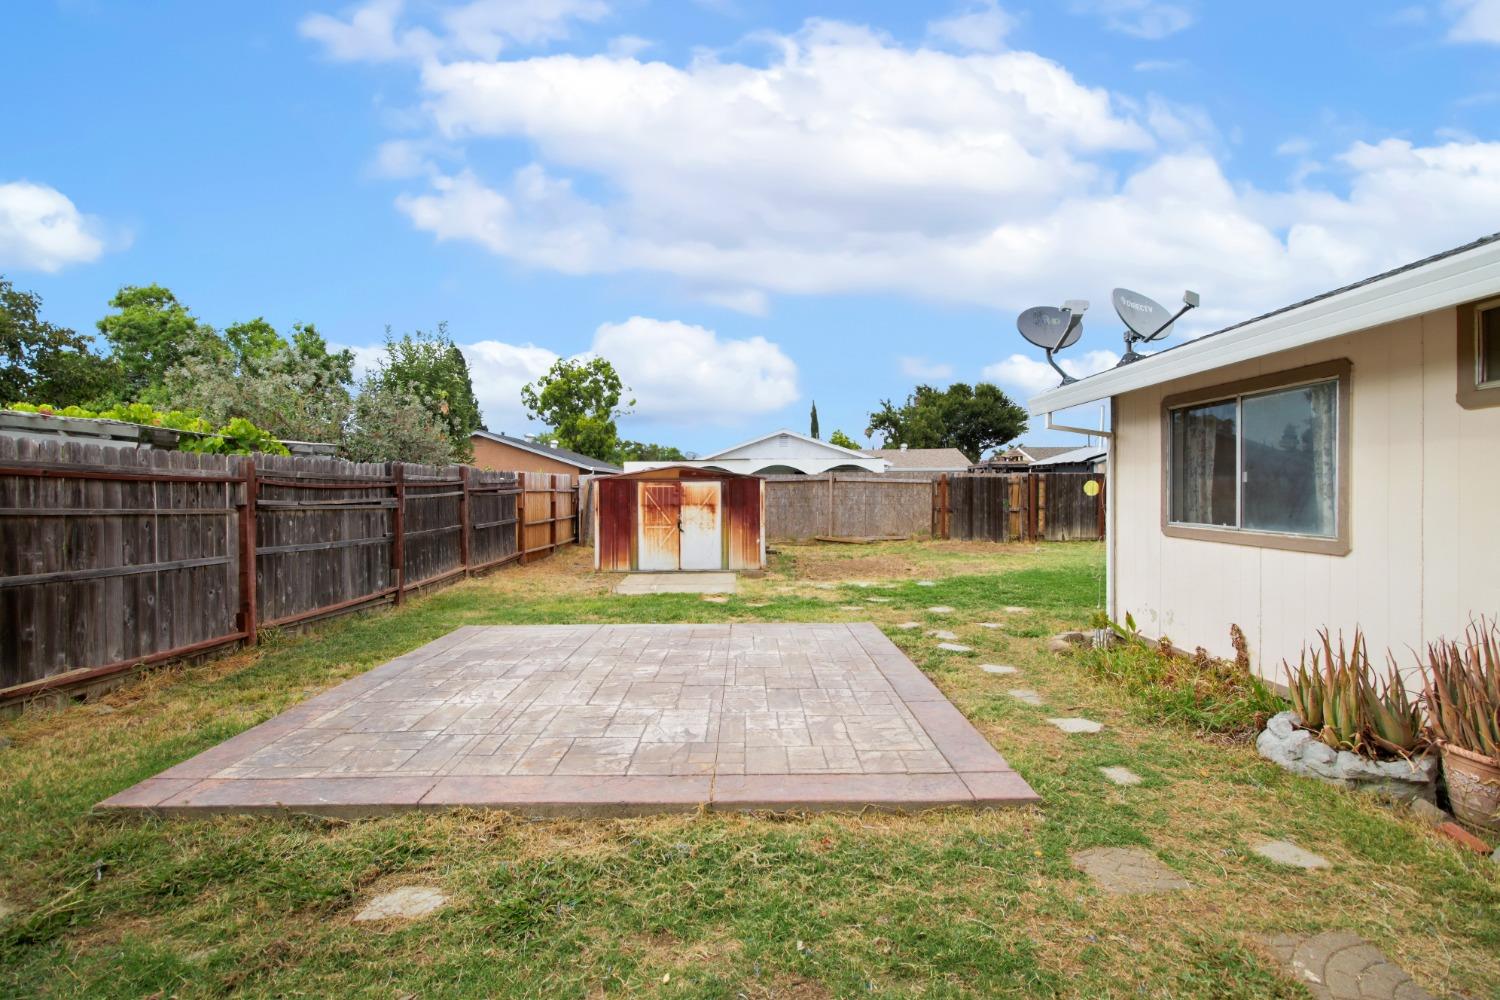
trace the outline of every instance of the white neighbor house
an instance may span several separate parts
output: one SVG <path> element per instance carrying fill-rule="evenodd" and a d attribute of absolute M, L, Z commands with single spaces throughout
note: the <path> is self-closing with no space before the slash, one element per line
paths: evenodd
<path fill-rule="evenodd" d="M 684 465 L 750 475 L 816 475 L 828 472 L 884 473 L 890 464 L 885 460 L 787 430 L 780 430 L 688 462 L 625 462 L 625 472 L 630 473 L 668 465 Z"/>
<path fill-rule="evenodd" d="M 1145 633 L 1228 656 L 1230 623 L 1245 630 L 1256 670 L 1275 681 L 1319 628 L 1364 630 L 1377 663 L 1392 649 L 1404 671 L 1414 671 L 1413 648 L 1460 634 L 1472 615 L 1500 613 L 1500 233 L 1277 311 L 1037 396 L 1029 405 L 1037 417 L 1105 399 L 1111 401 L 1107 609 L 1117 621 L 1130 611 Z"/>

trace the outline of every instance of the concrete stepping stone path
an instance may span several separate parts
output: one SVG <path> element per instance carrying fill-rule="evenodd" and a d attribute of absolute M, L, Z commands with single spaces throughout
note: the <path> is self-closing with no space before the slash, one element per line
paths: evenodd
<path fill-rule="evenodd" d="M 987 629 L 995 630 L 1002 628 L 1002 625 L 998 623 L 988 622 L 979 622 L 977 626 Z"/>
<path fill-rule="evenodd" d="M 865 598 L 865 600 L 870 603 L 889 603 L 893 600 L 887 597 L 875 596 Z"/>
<path fill-rule="evenodd" d="M 940 642 L 937 648 L 948 652 L 959 653 L 970 653 L 973 651 L 971 647 L 962 644 L 950 642 Z"/>
<path fill-rule="evenodd" d="M 955 609 L 950 606 L 938 605 L 940 606 L 931 606 L 926 609 L 929 613 L 936 614 L 951 614 Z"/>
<path fill-rule="evenodd" d="M 1101 773 L 1111 782 L 1120 786 L 1132 786 L 1140 784 L 1142 780 L 1140 776 L 1127 768 L 1119 766 L 1100 767 Z"/>
<path fill-rule="evenodd" d="M 1102 730 L 1103 724 L 1096 721 L 1075 717 L 1067 718 L 1049 718 L 1047 721 L 1065 733 L 1072 734 L 1096 733 Z"/>
<path fill-rule="evenodd" d="M 1040 707 L 1044 705 L 1042 698 L 1036 691 L 1028 689 L 1012 689 L 1007 692 L 1011 697 L 1025 704 L 1036 707 Z"/>
<path fill-rule="evenodd" d="M 916 585 L 920 587 L 935 587 L 936 585 L 935 581 L 929 580 L 916 580 Z"/>
<path fill-rule="evenodd" d="M 907 622 L 901 623 L 896 628 L 907 631 L 919 629 L 922 627 L 920 623 L 912 621 Z"/>
<path fill-rule="evenodd" d="M 1029 608 L 1018 606 L 1008 606 L 1004 608 L 1004 612 L 1015 614 L 1028 612 Z"/>
<path fill-rule="evenodd" d="M 405 886 L 377 896 L 370 900 L 353 919 L 357 922 L 371 922 L 389 920 L 413 920 L 425 917 L 444 907 L 448 901 L 446 895 L 436 888 L 428 886 Z"/>
<path fill-rule="evenodd" d="M 1148 851 L 1138 848 L 1099 847 L 1077 852 L 1071 856 L 1073 865 L 1088 875 L 1100 889 L 1108 893 L 1118 895 L 1150 894 L 1192 888 L 1190 883 Z"/>
<path fill-rule="evenodd" d="M 926 633 L 928 637 L 935 638 L 946 641 L 955 641 L 959 638 L 958 635 L 950 630 L 941 629 L 939 630 L 930 630 Z"/>
<path fill-rule="evenodd" d="M 1266 840 L 1251 845 L 1251 850 L 1258 855 L 1278 864 L 1304 869 L 1322 869 L 1331 867 L 1330 862 L 1321 856 L 1306 850 L 1288 841 L 1280 840 Z"/>
<path fill-rule="evenodd" d="M 999 675 L 1009 675 L 1019 673 L 1018 668 L 1009 665 L 989 664 L 980 664 L 980 668 L 987 673 Z"/>
<path fill-rule="evenodd" d="M 1267 943 L 1273 954 L 1290 969 L 1292 976 L 1303 984 L 1316 1000 L 1433 1000 L 1432 995 L 1417 985 L 1403 969 L 1388 960 L 1380 950 L 1351 931 L 1335 930 L 1313 935 L 1284 934 L 1271 938 Z"/>

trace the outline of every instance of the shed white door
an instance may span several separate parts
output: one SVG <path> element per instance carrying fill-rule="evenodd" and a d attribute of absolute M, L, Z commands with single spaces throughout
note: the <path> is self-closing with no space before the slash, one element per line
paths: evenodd
<path fill-rule="evenodd" d="M 681 482 L 680 519 L 680 567 L 684 570 L 720 570 L 724 567 L 721 524 L 721 491 L 719 482 Z"/>
<path fill-rule="evenodd" d="M 638 525 L 638 568 L 643 571 L 670 571 L 679 569 L 679 495 L 678 484 L 674 482 L 640 482 Z"/>

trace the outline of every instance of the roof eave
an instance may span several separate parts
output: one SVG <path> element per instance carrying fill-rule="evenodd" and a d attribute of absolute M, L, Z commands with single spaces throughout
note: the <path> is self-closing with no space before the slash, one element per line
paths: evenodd
<path fill-rule="evenodd" d="M 1256 321 L 1193 341 L 1137 362 L 1046 391 L 1032 398 L 1028 404 L 1031 415 L 1039 416 L 1249 360 L 1368 329 L 1494 294 L 1500 287 L 1500 242 L 1489 242 L 1462 253 L 1441 258 Z"/>

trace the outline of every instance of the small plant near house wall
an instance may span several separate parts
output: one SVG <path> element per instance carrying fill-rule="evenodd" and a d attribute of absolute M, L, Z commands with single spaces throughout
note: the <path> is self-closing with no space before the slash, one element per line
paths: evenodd
<path fill-rule="evenodd" d="M 1461 820 L 1491 832 L 1500 832 L 1500 627 L 1492 620 L 1482 619 L 1467 628 L 1463 642 L 1440 641 L 1430 645 L 1422 668 L 1425 701 L 1431 730 L 1442 753 L 1444 773 L 1453 810 Z"/>
<path fill-rule="evenodd" d="M 1320 649 L 1305 650 L 1295 671 L 1287 665 L 1288 687 L 1293 709 L 1302 727 L 1316 734 L 1321 741 L 1332 749 L 1350 751 L 1375 760 L 1393 756 L 1410 757 L 1427 749 L 1419 704 L 1409 697 L 1393 661 L 1381 679 L 1370 662 L 1364 635 L 1356 629 L 1351 647 L 1346 647 L 1341 635 L 1336 653 L 1327 629 L 1319 631 Z"/>

